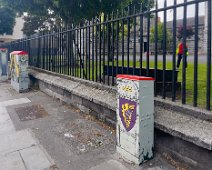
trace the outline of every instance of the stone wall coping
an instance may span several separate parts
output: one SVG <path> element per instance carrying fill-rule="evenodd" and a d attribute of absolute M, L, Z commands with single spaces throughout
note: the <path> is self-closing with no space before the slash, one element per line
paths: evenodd
<path fill-rule="evenodd" d="M 165 100 L 155 97 L 155 127 L 173 136 L 178 137 L 184 140 L 192 143 L 208 150 L 212 150 L 212 113 L 205 110 L 183 105 Z M 80 79 L 69 76 L 59 74 L 32 67 L 29 67 L 29 74 L 35 78 L 39 80 L 65 90 L 73 94 L 81 97 L 100 105 L 105 108 L 110 109 L 116 112 L 116 87 L 109 87 L 98 83 Z"/>

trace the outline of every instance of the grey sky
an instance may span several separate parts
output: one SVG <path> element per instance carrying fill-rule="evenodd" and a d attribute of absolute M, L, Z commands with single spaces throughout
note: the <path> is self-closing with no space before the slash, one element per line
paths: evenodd
<path fill-rule="evenodd" d="M 189 5 L 187 9 L 188 13 L 187 11 L 187 17 L 194 17 L 195 15 L 195 5 Z M 178 8 L 177 13 L 177 17 L 178 19 L 182 19 L 183 17 L 183 6 L 182 8 Z M 204 9 L 205 3 L 200 3 L 199 12 L 199 14 L 200 16 L 205 14 L 204 11 Z M 170 9 L 168 12 L 167 10 L 167 20 L 169 20 L 169 21 L 173 19 L 173 13 Z M 164 0 L 157 0 L 158 2 L 158 8 L 163 8 L 164 4 Z M 173 5 L 174 1 L 175 0 L 167 0 L 167 6 L 169 6 Z M 160 12 L 159 15 L 161 17 L 161 21 L 163 21 L 163 12 Z M 179 4 L 184 2 L 184 0 L 177 0 L 178 5 Z M 190 1 L 195 1 L 193 0 L 187 0 Z"/>

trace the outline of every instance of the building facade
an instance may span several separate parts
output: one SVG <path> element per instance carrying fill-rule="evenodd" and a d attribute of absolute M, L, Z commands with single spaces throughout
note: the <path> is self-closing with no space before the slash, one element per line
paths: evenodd
<path fill-rule="evenodd" d="M 15 40 L 23 38 L 24 36 L 22 29 L 23 29 L 24 21 L 22 17 L 18 17 L 17 19 L 16 17 L 16 23 L 13 30 L 13 34 L 11 35 L 0 35 L 0 44 L 2 43 L 9 42 L 13 40 Z"/>
<path fill-rule="evenodd" d="M 205 22 L 204 37 L 204 49 L 206 53 L 207 51 L 207 47 L 208 49 L 207 45 L 208 41 L 208 2 L 206 2 L 205 5 Z M 212 12 L 212 9 L 211 10 Z"/>

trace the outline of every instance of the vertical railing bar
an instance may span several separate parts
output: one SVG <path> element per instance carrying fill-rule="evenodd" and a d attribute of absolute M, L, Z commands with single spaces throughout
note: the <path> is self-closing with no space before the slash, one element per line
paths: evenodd
<path fill-rule="evenodd" d="M 63 31 L 62 41 L 63 43 L 62 44 L 63 58 L 63 74 L 67 74 L 67 68 L 66 64 L 67 60 L 67 31 L 66 33 L 67 27 L 65 27 Z"/>
<path fill-rule="evenodd" d="M 51 52 L 50 54 L 51 47 L 50 49 L 51 41 L 51 37 L 50 39 L 51 35 L 50 31 L 48 31 L 48 35 L 49 33 L 48 38 L 48 69 L 50 72 L 50 68 L 51 64 L 50 66 L 51 62 Z"/>
<path fill-rule="evenodd" d="M 63 28 L 61 28 L 60 35 L 60 74 L 63 74 L 63 48 L 62 50 L 63 43 L 63 39 L 62 41 L 63 37 Z"/>
<path fill-rule="evenodd" d="M 54 63 L 53 58 L 53 31 L 49 32 L 51 33 L 50 39 L 51 43 L 50 54 L 51 52 L 51 67 L 50 69 L 53 73 L 53 61 Z"/>
<path fill-rule="evenodd" d="M 80 32 L 80 25 L 78 25 L 77 34 L 77 39 L 76 50 L 76 54 L 77 60 L 76 58 L 77 62 L 77 76 L 79 79 L 80 75 L 79 76 L 81 68 L 80 61 L 79 56 L 80 58 L 79 53 L 79 45 L 80 41 L 79 43 L 80 39 L 79 41 L 80 37 L 80 34 L 79 36 Z"/>
<path fill-rule="evenodd" d="M 60 61 L 60 74 L 62 74 L 62 53 L 61 55 L 62 51 L 62 47 L 61 49 L 62 45 L 62 27 L 60 30 L 60 39 L 59 37 L 60 41 L 59 46 L 59 51 L 60 55 L 59 53 Z"/>
<path fill-rule="evenodd" d="M 176 42 L 176 30 L 177 24 L 176 26 L 177 16 L 177 12 L 176 7 L 174 7 L 173 12 L 173 50 L 172 48 L 173 53 L 172 64 L 173 64 L 172 68 L 173 66 L 172 75 L 172 101 L 175 101 L 176 99 L 176 76 L 177 78 L 176 73 L 177 75 L 176 70 L 176 45 L 177 47 Z M 177 3 L 177 2 L 178 1 L 174 0 L 174 5 L 178 4 Z"/>
<path fill-rule="evenodd" d="M 59 55 L 60 57 L 59 50 L 59 44 L 60 38 L 59 40 L 60 36 L 60 29 L 58 29 L 57 32 L 57 73 L 59 73 Z"/>
<path fill-rule="evenodd" d="M 111 56 L 112 60 L 112 86 L 114 86 L 114 42 L 115 44 L 114 39 L 115 39 L 114 36 L 115 36 L 114 31 L 114 20 L 113 22 L 114 18 L 114 13 L 112 13 L 112 52 Z"/>
<path fill-rule="evenodd" d="M 50 72 L 50 31 L 48 31 L 47 40 L 48 38 L 47 49 L 48 53 L 47 51 L 48 54 L 48 68 L 47 68 Z"/>
<path fill-rule="evenodd" d="M 166 49 L 166 43 L 167 45 L 166 39 L 167 41 L 166 37 L 167 39 L 166 35 L 167 37 L 166 26 L 167 16 L 167 12 L 168 11 L 164 10 L 164 18 L 163 33 L 163 75 L 162 90 L 162 96 L 164 100 L 166 97 L 166 90 L 165 92 L 166 88 L 165 90 L 166 86 L 166 52 L 167 54 Z M 165 0 L 164 3 L 164 8 L 168 7 L 167 6 L 167 1 Z"/>
<path fill-rule="evenodd" d="M 41 46 L 40 42 L 41 38 L 39 36 L 38 40 L 38 44 L 37 55 L 38 56 L 37 61 L 37 67 L 40 68 L 41 67 L 40 64 L 40 47 L 41 49 L 40 45 Z"/>
<path fill-rule="evenodd" d="M 52 43 L 52 48 L 51 46 L 52 50 L 51 48 L 52 58 L 52 71 L 55 72 L 55 67 L 54 69 L 55 61 L 55 57 L 54 48 L 55 44 L 54 39 L 54 33 L 53 29 L 51 33 L 52 35 L 51 39 Z"/>
<path fill-rule="evenodd" d="M 94 81 L 94 19 L 92 19 L 92 81 Z"/>
<path fill-rule="evenodd" d="M 155 59 L 154 70 L 155 86 L 155 91 L 154 93 L 156 97 L 157 95 L 157 79 L 158 63 L 158 11 L 157 13 L 158 5 L 158 1 L 156 0 L 156 6 L 155 4 L 156 9 L 155 18 L 155 32 L 154 36 L 155 46 Z"/>
<path fill-rule="evenodd" d="M 48 70 L 49 60 L 48 47 L 49 42 L 48 35 L 49 34 L 47 30 L 45 37 L 46 37 L 46 44 L 45 48 L 46 54 L 45 59 L 46 57 L 46 70 Z"/>
<path fill-rule="evenodd" d="M 119 19 L 117 22 L 116 37 L 116 75 L 119 74 Z M 119 18 L 119 12 L 117 9 L 117 18 Z"/>
<path fill-rule="evenodd" d="M 198 36 L 199 30 L 198 32 L 199 22 L 199 5 L 198 1 L 195 5 L 195 36 L 194 49 L 195 47 L 194 51 L 195 49 L 194 54 L 194 89 L 193 104 L 194 107 L 197 107 L 198 87 L 198 38 L 199 40 Z"/>
<path fill-rule="evenodd" d="M 90 28 L 91 30 L 90 22 L 89 20 L 89 25 L 88 30 L 89 34 L 88 32 L 88 54 L 89 52 L 88 57 L 88 70 L 89 68 L 88 72 L 88 76 L 89 76 L 88 80 L 91 80 L 91 65 L 90 61 L 91 57 L 91 53 L 90 55 L 91 49 L 90 51 L 91 47 L 90 49 L 91 46 L 90 43 L 91 45 L 90 40 L 91 36 L 90 38 L 91 31 Z"/>
<path fill-rule="evenodd" d="M 70 40 L 68 48 L 69 46 L 70 50 L 69 57 L 70 59 L 69 60 L 70 62 L 69 63 L 70 75 L 73 76 L 73 47 L 72 32 L 72 25 L 71 28 L 69 32 L 69 36 Z"/>
<path fill-rule="evenodd" d="M 147 16 L 147 46 L 146 61 L 146 76 L 148 77 L 149 76 L 150 62 L 150 17 L 151 19 L 150 12 Z M 148 6 L 148 12 L 150 9 L 149 4 Z"/>
<path fill-rule="evenodd" d="M 83 78 L 81 77 L 82 73 L 82 68 L 83 70 L 82 65 L 82 28 L 79 28 L 79 33 L 80 35 L 79 40 L 80 38 L 79 42 L 80 40 L 78 48 L 79 54 L 78 53 L 79 57 L 79 74 L 80 76 L 78 77 Z"/>
<path fill-rule="evenodd" d="M 74 32 L 74 52 L 75 50 L 74 55 L 74 76 L 77 77 L 77 64 L 78 66 L 77 59 L 77 42 L 78 44 L 77 40 L 78 28 L 76 25 L 76 30 Z"/>
<path fill-rule="evenodd" d="M 143 60 L 143 13 L 142 15 L 143 7 L 141 3 L 140 11 L 141 15 L 140 16 L 140 75 L 142 75 Z"/>
<path fill-rule="evenodd" d="M 184 19 L 183 20 L 183 61 L 182 76 L 182 104 L 186 104 L 186 60 L 187 54 L 186 54 L 187 52 L 186 47 L 187 49 L 186 45 L 187 47 L 186 42 L 186 34 L 187 30 L 186 32 L 187 24 L 187 6 L 184 6 L 184 10 L 183 15 Z M 188 2 L 186 1 L 188 0 L 184 0 L 184 3 Z"/>
<path fill-rule="evenodd" d="M 47 31 L 46 36 L 47 41 L 46 46 L 46 61 L 47 59 L 46 64 L 46 70 L 48 70 L 49 66 L 49 31 Z"/>
<path fill-rule="evenodd" d="M 86 74 L 86 81 L 88 78 L 88 34 L 87 36 L 88 32 L 88 23 L 86 23 L 85 36 L 85 51 L 86 49 L 85 54 L 86 52 L 85 57 L 86 57 L 85 60 L 85 66 L 86 70 L 85 68 L 86 72 L 85 70 Z"/>
<path fill-rule="evenodd" d="M 102 26 L 101 21 L 102 23 L 101 19 L 101 15 L 99 18 L 99 24 L 100 22 L 99 27 L 99 81 L 101 84 L 102 80 L 102 61 L 101 57 L 102 55 L 101 56 L 102 48 L 101 50 L 102 46 L 102 35 L 101 30 Z"/>
<path fill-rule="evenodd" d="M 64 57 L 64 30 L 66 29 L 62 28 L 61 35 L 61 55 L 62 53 L 61 58 L 62 60 L 61 61 L 62 65 L 61 63 L 61 69 L 63 75 L 64 73 L 64 66 L 65 62 Z"/>
<path fill-rule="evenodd" d="M 68 28 L 66 25 L 64 33 L 64 38 L 63 36 L 64 40 L 64 46 L 63 44 L 64 48 L 64 74 L 67 75 L 68 75 L 69 70 L 68 69 L 68 60 L 69 62 L 68 55 L 68 30 L 67 32 Z"/>
<path fill-rule="evenodd" d="M 127 74 L 129 74 L 130 64 L 130 50 L 129 52 L 130 44 L 130 16 L 127 20 Z M 128 15 L 130 15 L 130 4 L 128 7 Z"/>
<path fill-rule="evenodd" d="M 45 33 L 43 31 L 43 52 L 42 56 L 43 64 L 42 69 L 45 69 L 45 35 L 44 37 Z"/>
<path fill-rule="evenodd" d="M 98 79 L 98 25 L 96 25 L 95 36 L 95 80 L 97 83 Z M 97 24 L 97 21 L 96 22 Z"/>
<path fill-rule="evenodd" d="M 105 67 L 105 50 L 106 52 L 105 47 L 106 49 L 105 44 L 106 46 L 105 40 L 105 36 L 106 34 L 105 33 L 106 29 L 105 31 L 106 27 L 104 21 L 105 23 L 105 15 L 104 13 L 103 22 L 103 36 L 102 34 L 103 38 L 103 84 L 105 84 L 105 73 L 106 75 L 105 70 L 106 72 Z"/>
<path fill-rule="evenodd" d="M 211 22 L 211 7 L 212 9 L 211 1 L 209 0 L 208 3 L 208 10 L 207 8 L 208 12 L 208 19 L 207 23 L 208 21 L 207 36 L 207 42 L 208 40 L 207 45 L 207 100 L 206 109 L 209 110 L 211 109 L 211 82 L 211 48 L 212 44 L 211 39 L 211 25 L 212 27 Z"/>
<path fill-rule="evenodd" d="M 56 60 L 56 72 L 59 73 L 59 29 L 57 29 L 57 40 L 56 38 L 57 42 L 57 47 Z"/>
<path fill-rule="evenodd" d="M 124 72 L 124 54 L 125 50 L 124 45 L 124 19 L 122 19 L 122 75 Z M 124 12 L 122 9 L 122 17 L 124 17 Z"/>
<path fill-rule="evenodd" d="M 67 31 L 66 34 L 66 73 L 69 77 L 70 73 L 70 34 L 69 36 L 70 32 L 71 31 Z M 69 30 L 71 28 L 67 27 L 66 26 L 66 30 Z"/>
<path fill-rule="evenodd" d="M 110 85 L 110 79 L 109 70 L 109 66 L 110 62 L 109 64 L 110 56 L 110 32 L 109 28 L 110 26 L 108 22 L 107 25 L 107 84 Z M 107 15 L 107 22 L 109 19 L 109 15 Z"/>
<path fill-rule="evenodd" d="M 136 65 L 136 15 L 133 19 L 133 25 L 134 23 L 133 28 L 133 36 L 134 34 L 133 38 L 133 42 L 134 40 L 133 45 L 133 75 L 135 75 Z M 135 5 L 134 8 L 134 15 L 136 13 L 135 9 Z"/>
<path fill-rule="evenodd" d="M 83 75 L 83 79 L 86 79 L 86 75 L 85 66 L 85 27 L 84 29 L 85 24 L 82 29 L 83 33 L 82 36 L 83 36 L 82 40 L 83 38 L 82 42 L 83 40 L 82 44 L 83 43 L 82 47 L 83 45 L 83 54 L 82 65 L 83 73 L 82 71 Z"/>

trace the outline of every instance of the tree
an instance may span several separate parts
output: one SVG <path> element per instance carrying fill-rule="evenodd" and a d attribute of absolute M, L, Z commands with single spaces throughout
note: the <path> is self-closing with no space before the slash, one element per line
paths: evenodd
<path fill-rule="evenodd" d="M 39 32 L 43 32 L 51 30 L 52 32 L 53 30 L 56 31 L 57 29 L 57 28 L 61 27 L 62 23 L 60 19 L 57 19 L 53 17 L 49 17 L 49 15 L 39 16 L 35 15 L 31 15 L 29 14 L 25 16 L 23 18 L 25 22 L 22 30 L 26 36 L 29 36 L 35 34 Z"/>
<path fill-rule="evenodd" d="M 99 14 L 103 13 L 107 14 L 118 9 L 120 10 L 126 8 L 130 3 L 137 4 L 143 3 L 143 10 L 146 10 L 154 5 L 154 0 L 121 0 L 123 1 L 117 0 L 78 0 L 20 0 L 16 1 L 12 0 L 1 0 L 9 7 L 14 10 L 21 15 L 25 12 L 29 15 L 25 19 L 26 20 L 24 31 L 27 30 L 27 34 L 29 34 L 31 29 L 31 34 L 33 34 L 35 30 L 39 30 L 42 28 L 46 27 L 47 23 L 51 21 L 53 23 L 49 25 L 53 27 L 56 23 L 52 21 L 62 21 L 62 25 L 63 26 L 69 26 L 73 24 L 77 25 L 83 20 L 90 20 L 95 17 L 101 15 Z M 38 23 L 34 23 L 35 19 L 39 21 Z M 58 25 L 59 28 L 61 25 Z M 139 7 L 141 6 L 135 5 Z"/>
<path fill-rule="evenodd" d="M 190 38 L 194 35 L 194 31 L 192 27 L 193 26 L 187 26 L 186 29 L 186 38 Z M 177 37 L 180 41 L 183 37 L 183 33 L 184 29 L 183 26 L 180 26 L 177 31 Z"/>
<path fill-rule="evenodd" d="M 0 7 L 0 34 L 7 34 L 11 35 L 13 32 L 13 28 L 15 24 L 15 16 L 16 16 L 14 12 L 10 9 L 4 7 Z"/>
<path fill-rule="evenodd" d="M 157 40 L 155 40 L 155 27 L 152 27 L 150 31 L 150 42 L 152 43 L 157 42 L 161 45 L 161 49 L 163 44 L 164 32 L 163 34 L 164 30 L 164 26 L 162 22 L 158 22 L 158 26 L 156 27 L 158 27 L 158 31 Z M 170 31 L 170 30 L 167 29 L 166 34 L 167 49 L 168 48 L 170 48 L 170 46 L 172 39 L 172 35 Z"/>

